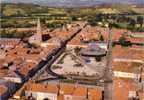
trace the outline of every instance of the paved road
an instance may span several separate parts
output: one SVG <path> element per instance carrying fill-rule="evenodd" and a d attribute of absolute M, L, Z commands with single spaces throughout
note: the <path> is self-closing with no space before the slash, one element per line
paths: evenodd
<path fill-rule="evenodd" d="M 74 38 L 77 34 L 81 32 L 84 27 L 86 27 L 86 25 L 83 26 L 81 27 L 83 28 L 80 28 L 75 32 L 68 38 L 65 40 L 64 41 L 60 48 L 60 50 L 57 54 L 53 55 L 52 59 L 50 61 L 46 61 L 49 62 L 40 70 L 39 70 L 33 78 L 33 80 L 34 80 L 38 81 L 36 79 L 42 74 L 46 71 L 48 74 L 49 75 L 53 76 L 60 79 L 66 78 L 64 77 L 60 75 L 59 75 L 51 70 L 51 66 L 59 57 L 65 50 L 66 46 L 70 40 Z M 45 80 L 44 78 L 43 80 Z M 40 79 L 39 81 L 41 81 Z"/>

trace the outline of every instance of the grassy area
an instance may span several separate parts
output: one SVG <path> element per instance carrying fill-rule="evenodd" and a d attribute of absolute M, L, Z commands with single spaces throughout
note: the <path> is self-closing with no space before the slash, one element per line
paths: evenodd
<path fill-rule="evenodd" d="M 54 65 L 53 64 L 52 69 L 61 69 L 62 67 L 58 65 Z"/>
<path fill-rule="evenodd" d="M 80 20 L 84 21 L 88 21 L 89 24 L 94 26 L 97 25 L 98 22 L 106 23 L 110 20 L 112 20 L 114 22 L 113 27 L 118 28 L 127 29 L 131 30 L 134 28 L 129 25 L 130 21 L 134 21 L 133 20 L 136 22 L 138 16 L 140 16 L 144 17 L 144 8 L 140 7 L 142 8 L 135 7 L 128 5 L 111 5 L 111 7 L 105 7 L 81 8 L 53 8 L 31 4 L 2 4 L 2 15 L 1 24 L 2 28 L 9 27 L 31 27 L 36 26 L 36 22 L 38 17 L 45 20 L 46 22 L 47 27 L 52 28 L 62 27 L 62 25 L 69 23 L 73 22 L 71 21 L 76 21 L 80 19 Z M 138 30 L 143 31 L 136 27 L 135 30 L 136 31 Z M 122 14 L 127 14 L 125 15 L 120 15 Z"/>
<path fill-rule="evenodd" d="M 0 37 L 5 38 L 20 38 L 29 37 L 33 35 L 33 33 L 31 32 L 19 32 L 16 30 L 8 30 L 2 29 L 4 30 L 0 30 Z"/>
<path fill-rule="evenodd" d="M 57 64 L 63 64 L 64 63 L 64 59 L 68 54 L 65 53 L 60 59 Z"/>

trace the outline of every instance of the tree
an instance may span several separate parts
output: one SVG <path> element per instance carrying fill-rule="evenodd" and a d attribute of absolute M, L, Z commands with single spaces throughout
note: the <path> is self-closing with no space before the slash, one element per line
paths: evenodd
<path fill-rule="evenodd" d="M 100 36 L 100 41 L 104 41 L 103 35 Z"/>
<path fill-rule="evenodd" d="M 142 16 L 138 16 L 137 19 L 137 23 L 140 24 L 141 29 L 142 27 L 144 22 L 144 18 Z"/>
<path fill-rule="evenodd" d="M 73 16 L 71 17 L 72 21 L 77 21 L 77 17 L 75 16 Z"/>
<path fill-rule="evenodd" d="M 15 20 L 13 20 L 14 28 L 16 28 L 18 24 L 19 23 Z"/>
<path fill-rule="evenodd" d="M 129 27 L 127 28 L 131 29 L 135 29 L 136 21 L 133 19 L 132 18 L 129 22 Z"/>
<path fill-rule="evenodd" d="M 20 10 L 19 9 L 16 13 L 16 16 L 20 17 L 23 16 Z"/>
<path fill-rule="evenodd" d="M 124 43 L 126 40 L 127 39 L 123 36 L 122 35 L 119 39 L 119 41 L 121 44 L 125 44 Z"/>
<path fill-rule="evenodd" d="M 41 18 L 40 21 L 42 24 L 46 24 L 46 19 L 45 18 Z"/>
<path fill-rule="evenodd" d="M 98 14 L 97 16 L 96 14 L 96 21 L 102 22 L 103 20 L 103 15 L 102 14 Z"/>
<path fill-rule="evenodd" d="M 98 40 L 103 41 L 104 41 L 104 38 L 102 34 L 101 33 L 100 31 L 98 34 Z"/>
<path fill-rule="evenodd" d="M 125 36 L 121 36 L 119 39 L 119 41 L 120 45 L 125 46 L 131 46 L 131 42 L 126 40 Z"/>

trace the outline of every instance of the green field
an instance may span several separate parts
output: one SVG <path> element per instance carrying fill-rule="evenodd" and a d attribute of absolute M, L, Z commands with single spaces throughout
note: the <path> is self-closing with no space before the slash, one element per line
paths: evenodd
<path fill-rule="evenodd" d="M 141 29 L 138 27 L 136 26 L 140 26 L 140 24 L 137 20 L 139 16 L 143 18 L 144 18 L 144 8 L 137 7 L 133 5 L 111 5 L 111 7 L 103 7 L 83 8 L 54 8 L 45 6 L 41 6 L 32 4 L 1 4 L 1 20 L 0 20 L 2 28 L 9 28 L 7 27 L 16 28 L 27 28 L 36 26 L 37 17 L 38 18 L 42 18 L 40 19 L 45 20 L 45 24 L 50 28 L 54 28 L 61 27 L 65 24 L 70 23 L 77 20 L 86 21 L 91 25 L 97 25 L 98 22 L 102 22 L 104 24 L 110 22 L 108 21 L 112 21 L 113 23 L 113 27 L 119 28 L 123 28 L 132 29 L 143 31 L 142 28 L 143 30 L 144 25 L 141 25 Z"/>

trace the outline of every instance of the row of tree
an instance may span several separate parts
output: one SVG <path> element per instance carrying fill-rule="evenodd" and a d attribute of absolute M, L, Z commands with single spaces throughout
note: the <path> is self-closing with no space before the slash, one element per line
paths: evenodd
<path fill-rule="evenodd" d="M 135 29 L 133 30 L 143 30 L 144 32 L 143 27 L 144 21 L 144 17 L 142 16 L 132 16 L 134 17 L 130 16 L 123 15 L 119 15 L 111 14 L 113 15 L 109 14 L 98 14 L 94 16 L 89 16 L 88 19 L 87 18 L 89 24 L 93 26 L 99 25 L 96 23 L 100 22 L 104 23 L 108 23 L 110 20 L 113 24 L 112 23 L 113 27 L 120 28 L 126 28 L 131 30 Z M 137 25 L 138 27 L 135 26 Z"/>
<path fill-rule="evenodd" d="M 36 25 L 28 22 L 30 21 L 19 22 L 15 19 L 12 21 L 11 21 L 8 19 L 6 19 L 6 21 L 1 22 L 1 28 L 25 28 L 34 27 Z"/>
<path fill-rule="evenodd" d="M 34 34 L 31 32 L 17 32 L 17 30 L 10 31 L 5 29 L 4 29 L 0 31 L 0 37 L 3 38 L 18 38 L 29 37 Z"/>

